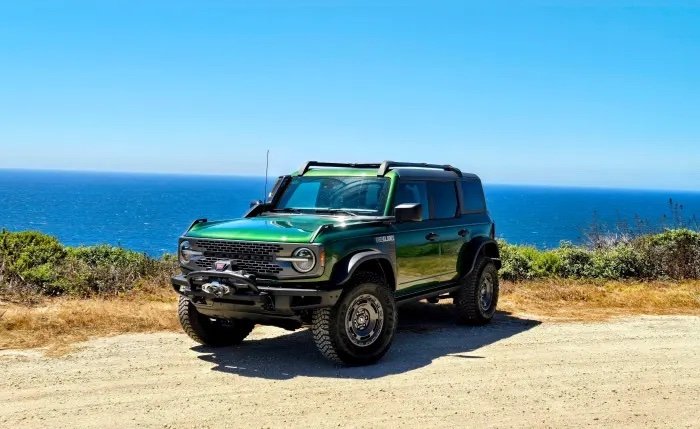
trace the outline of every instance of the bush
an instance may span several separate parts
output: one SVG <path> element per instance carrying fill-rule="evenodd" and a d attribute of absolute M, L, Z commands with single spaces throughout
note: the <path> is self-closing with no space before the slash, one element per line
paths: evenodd
<path fill-rule="evenodd" d="M 505 242 L 500 242 L 500 254 L 502 262 L 502 266 L 500 271 L 500 275 L 503 279 L 515 281 L 520 281 L 532 278 L 533 271 L 532 266 L 532 261 L 526 256 L 522 250 L 524 247 L 509 244 Z"/>
<path fill-rule="evenodd" d="M 500 273 L 501 277 L 507 280 L 520 281 L 551 276 L 557 271 L 561 263 L 561 258 L 556 252 L 550 251 L 542 251 L 530 246 L 513 245 L 502 241 L 499 243 L 502 262 L 502 266 Z"/>
<path fill-rule="evenodd" d="M 592 263 L 592 252 L 580 247 L 575 246 L 568 242 L 562 242 L 559 249 L 556 250 L 561 262 L 553 274 L 563 277 L 572 278 L 577 278 L 590 277 L 593 272 Z"/>
<path fill-rule="evenodd" d="M 501 255 L 503 263 L 501 274 L 504 279 L 517 281 L 535 278 L 556 276 L 564 278 L 598 278 L 615 280 L 630 279 L 700 279 L 700 233 L 686 229 L 675 229 L 656 234 L 641 236 L 632 240 L 598 240 L 595 247 L 589 248 L 574 245 L 563 241 L 558 249 L 542 251 L 532 247 L 501 243 Z"/>
<path fill-rule="evenodd" d="M 167 262 L 155 260 L 143 254 L 121 248 L 104 245 L 87 247 L 69 248 L 67 258 L 62 270 L 62 280 L 56 283 L 57 288 L 63 293 L 84 296 L 95 294 L 118 294 L 134 288 L 142 279 L 156 276 L 160 270 L 168 267 Z"/>
<path fill-rule="evenodd" d="M 650 270 L 650 276 L 657 278 L 686 279 L 695 279 L 700 278 L 700 233 L 687 229 L 674 229 L 658 234 L 640 237 L 637 241 L 637 246 L 645 252 Z"/>
<path fill-rule="evenodd" d="M 56 238 L 34 231 L 28 231 L 13 233 L 2 229 L 0 233 L 0 287 L 9 288 L 34 289 L 44 292 L 51 289 L 50 285 L 58 280 L 59 276 L 57 269 L 66 256 L 66 251 Z"/>
<path fill-rule="evenodd" d="M 612 247 L 598 250 L 592 253 L 592 265 L 588 276 L 597 278 L 612 279 L 647 278 L 649 275 L 649 270 L 643 253 L 637 248 L 631 245 L 625 244 L 619 244 Z"/>
<path fill-rule="evenodd" d="M 23 295 L 30 294 L 87 296 L 98 294 L 117 294 L 131 290 L 149 281 L 167 284 L 167 278 L 176 270 L 177 262 L 173 257 L 166 256 L 158 260 L 147 255 L 121 248 L 104 245 L 72 248 L 63 246 L 53 237 L 36 232 L 20 232 L 14 233 L 3 230 L 0 234 L 0 291 L 19 293 Z"/>

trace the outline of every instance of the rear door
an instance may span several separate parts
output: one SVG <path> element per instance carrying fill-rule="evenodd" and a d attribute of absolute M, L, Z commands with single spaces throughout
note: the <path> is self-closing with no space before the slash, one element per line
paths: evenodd
<path fill-rule="evenodd" d="M 431 207 L 431 220 L 433 224 L 432 231 L 436 236 L 436 240 L 439 244 L 439 256 L 436 269 L 437 274 L 436 281 L 441 283 L 450 281 L 457 277 L 459 255 L 468 232 L 463 223 L 459 202 L 459 196 L 457 182 L 453 181 L 433 181 L 429 182 L 428 190 Z"/>

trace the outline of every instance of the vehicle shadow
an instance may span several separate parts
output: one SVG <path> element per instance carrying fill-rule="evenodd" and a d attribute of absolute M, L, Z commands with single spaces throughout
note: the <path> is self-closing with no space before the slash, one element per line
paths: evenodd
<path fill-rule="evenodd" d="M 452 358 L 484 358 L 470 353 L 488 345 L 526 331 L 540 324 L 539 321 L 516 317 L 504 312 L 498 312 L 491 323 L 485 326 L 462 326 L 455 324 L 454 306 L 417 302 L 400 307 L 398 331 L 391 348 L 385 357 L 374 365 L 359 367 L 342 367 L 325 360 L 316 349 L 309 330 L 302 330 L 272 338 L 246 340 L 239 346 L 227 348 L 193 347 L 193 351 L 199 354 L 198 358 L 215 365 L 212 370 L 244 376 L 279 380 L 290 379 L 300 376 L 359 379 L 373 379 L 414 370 L 430 364 L 434 359 L 446 356 Z"/>

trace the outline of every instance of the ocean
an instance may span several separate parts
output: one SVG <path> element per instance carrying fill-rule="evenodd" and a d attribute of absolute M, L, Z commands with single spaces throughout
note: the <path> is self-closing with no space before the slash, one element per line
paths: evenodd
<path fill-rule="evenodd" d="M 264 193 L 264 178 L 110 173 L 0 170 L 0 228 L 11 230 L 38 230 L 55 236 L 68 245 L 108 244 L 121 246 L 156 256 L 175 250 L 178 237 L 195 218 L 226 219 L 241 216 L 247 209 L 251 200 L 260 199 Z M 652 229 L 673 225 L 674 211 L 670 207 L 669 201 L 682 207 L 680 213 L 693 223 L 700 218 L 700 192 L 564 188 L 485 184 L 488 206 L 497 226 L 497 235 L 513 243 L 534 245 L 542 248 L 555 247 L 563 240 L 579 243 L 585 242 L 586 232 L 593 223 L 614 230 L 624 224 L 634 226 L 642 222 Z"/>

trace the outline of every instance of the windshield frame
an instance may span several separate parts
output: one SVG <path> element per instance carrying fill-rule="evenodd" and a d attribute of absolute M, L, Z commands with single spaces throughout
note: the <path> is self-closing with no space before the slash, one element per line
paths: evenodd
<path fill-rule="evenodd" d="M 280 214 L 305 214 L 339 216 L 385 217 L 386 208 L 389 203 L 391 194 L 391 179 L 388 177 L 382 177 L 362 175 L 323 175 L 303 176 L 292 176 L 290 181 L 282 190 L 269 209 L 267 213 Z M 343 187 L 358 185 L 364 181 L 381 184 L 382 185 L 377 198 L 377 203 L 376 210 L 357 207 L 311 206 L 301 207 L 289 206 L 285 198 L 295 185 L 295 182 L 319 182 L 323 180 L 336 180 L 343 183 Z M 316 202 L 318 201 L 318 193 L 315 198 Z"/>

